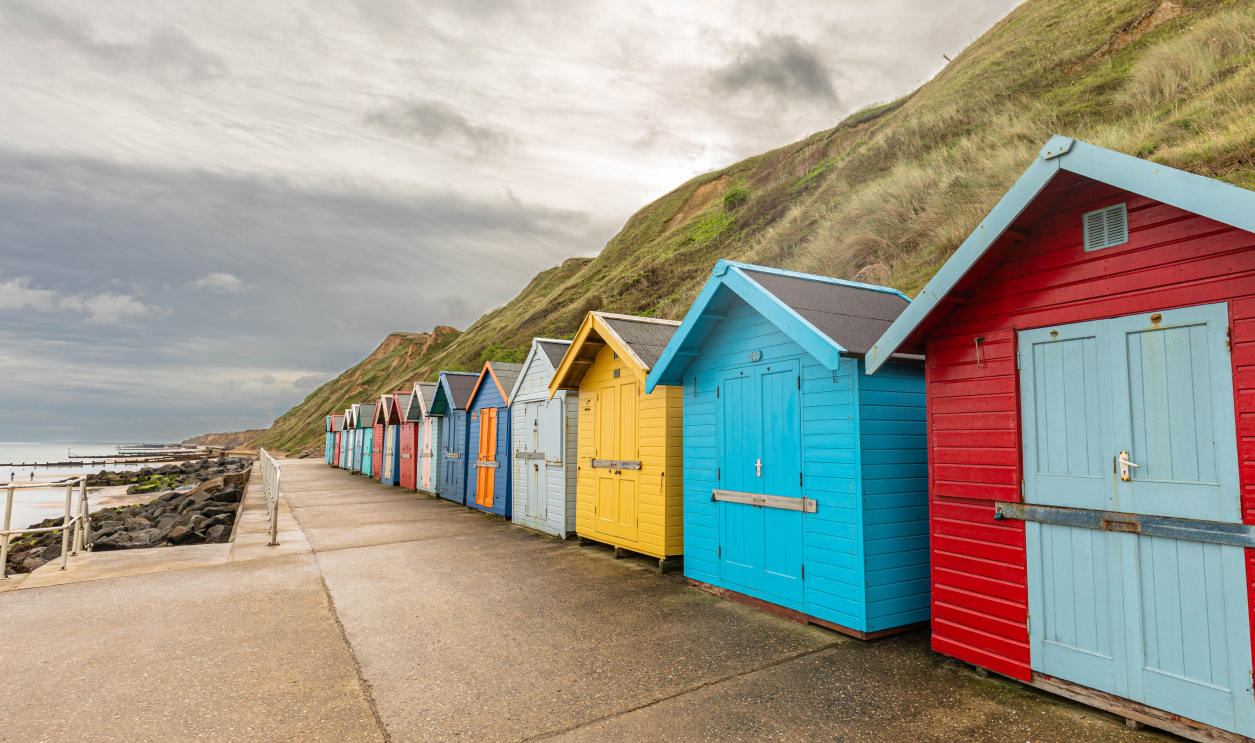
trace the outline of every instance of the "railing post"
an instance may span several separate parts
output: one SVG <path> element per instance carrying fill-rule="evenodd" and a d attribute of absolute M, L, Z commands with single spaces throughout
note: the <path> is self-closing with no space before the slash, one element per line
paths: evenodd
<path fill-rule="evenodd" d="M 8 580 L 7 565 L 7 560 L 9 549 L 10 533 L 9 535 L 11 517 L 15 488 L 14 484 L 11 482 L 7 485 L 6 492 L 6 500 L 3 524 L 3 530 L 0 534 L 0 579 L 4 580 Z"/>
<path fill-rule="evenodd" d="M 72 485 L 68 484 L 66 486 L 65 507 L 62 528 L 62 541 L 61 564 L 60 570 L 65 570 L 68 565 L 68 561 L 70 542 L 71 503 L 72 501 L 73 489 Z"/>
<path fill-rule="evenodd" d="M 274 478 L 274 498 L 271 510 L 270 519 L 270 529 L 271 535 L 270 546 L 278 546 L 277 536 L 278 514 L 278 496 L 281 473 L 278 469 L 277 465 L 275 465 L 276 472 Z"/>
<path fill-rule="evenodd" d="M 83 528 L 82 533 L 82 542 L 79 549 L 91 550 L 91 530 L 90 509 L 89 500 L 87 494 L 86 477 L 80 478 L 80 500 L 82 523 Z"/>

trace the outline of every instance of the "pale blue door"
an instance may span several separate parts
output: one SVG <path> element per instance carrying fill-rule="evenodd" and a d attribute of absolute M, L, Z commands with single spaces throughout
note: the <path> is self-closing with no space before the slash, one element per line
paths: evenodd
<path fill-rule="evenodd" d="M 1124 394 L 1115 396 L 1117 452 L 1129 452 L 1129 479 L 1115 478 L 1119 511 L 1234 523 L 1241 523 L 1231 360 L 1226 346 L 1228 306 L 1216 304 L 1110 320 L 1115 348 L 1115 381 Z M 1227 730 L 1250 735 L 1255 733 L 1255 707 L 1250 690 L 1251 653 L 1243 554 L 1240 547 L 1138 535 L 1135 558 L 1140 580 L 1136 610 L 1130 612 L 1130 635 L 1144 638 L 1130 647 L 1130 683 L 1139 701 Z"/>
<path fill-rule="evenodd" d="M 761 493 L 758 482 L 756 461 L 761 457 L 754 372 L 752 366 L 725 372 L 719 382 L 718 449 L 719 489 L 747 493 Z M 718 506 L 720 521 L 720 563 L 722 580 L 739 586 L 754 589 L 761 588 L 763 564 L 763 509 L 746 503 L 720 502 Z"/>
<path fill-rule="evenodd" d="M 1226 305 L 1218 304 L 1020 333 L 1026 498 L 1031 502 L 1214 521 L 1240 522 L 1240 508 L 1231 363 L 1225 343 L 1228 320 Z M 1255 705 L 1250 692 L 1251 651 L 1242 548 L 1216 544 L 1029 523 L 1028 538 L 1032 663 L 1034 670 L 1097 688 L 1245 736 L 1255 733 Z M 1058 462 L 1060 448 L 1068 448 L 1067 461 L 1081 461 L 1070 432 L 1058 441 L 1041 418 L 1087 408 L 1066 398 L 1081 394 L 1081 356 L 1067 356 L 1066 345 L 1081 335 L 1093 339 L 1099 363 L 1095 384 L 1102 417 L 1109 419 L 1110 443 L 1100 443 L 1107 434 L 1085 437 L 1086 449 L 1105 447 L 1106 495 L 1092 500 L 1106 505 L 1081 505 L 1075 490 L 1084 489 L 1094 468 L 1077 466 L 1074 492 L 1055 491 L 1057 466 L 1046 467 L 1042 461 Z M 1064 384 L 1050 378 L 1048 365 L 1037 363 L 1053 355 L 1064 360 Z M 1098 619 L 1084 639 L 1074 629 L 1086 611 Z M 1108 644 L 1099 636 L 1109 627 L 1114 639 Z M 1130 461 L 1126 480 L 1121 472 L 1120 459 Z M 1102 373 L 1104 348 L 1109 373 Z"/>
<path fill-rule="evenodd" d="M 1036 504 L 1110 511 L 1116 503 L 1111 473 L 1113 438 L 1110 353 L 1105 320 L 1020 332 L 1019 337 L 1025 502 Z M 1129 535 L 1029 521 L 1026 526 L 1029 584 L 1031 665 L 1034 670 L 1117 695 L 1128 697 L 1123 607 L 1121 541 Z"/>

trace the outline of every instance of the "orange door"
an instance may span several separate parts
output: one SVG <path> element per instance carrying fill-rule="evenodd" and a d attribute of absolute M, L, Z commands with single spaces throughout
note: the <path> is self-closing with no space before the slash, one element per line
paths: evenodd
<path fill-rule="evenodd" d="M 495 462 L 496 458 L 497 408 L 485 408 L 480 411 L 479 451 L 478 462 Z M 478 467 L 476 503 L 485 508 L 492 508 L 494 504 L 493 492 L 495 484 L 495 467 Z"/>

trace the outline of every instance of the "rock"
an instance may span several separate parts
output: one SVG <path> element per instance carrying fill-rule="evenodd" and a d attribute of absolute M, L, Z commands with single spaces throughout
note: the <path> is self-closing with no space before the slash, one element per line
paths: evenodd
<path fill-rule="evenodd" d="M 152 528 L 130 533 L 132 547 L 153 545 L 163 540 L 153 538 L 160 535 L 163 539 L 165 535 L 162 530 Z"/>
<path fill-rule="evenodd" d="M 148 529 L 153 526 L 152 522 L 146 519 L 137 517 L 135 518 L 128 518 L 125 522 L 125 528 L 130 532 L 136 532 Z"/>
<path fill-rule="evenodd" d="M 177 525 L 180 518 L 183 518 L 179 515 L 173 514 L 165 514 L 158 519 L 155 526 L 159 529 L 170 529 Z"/>
<path fill-rule="evenodd" d="M 123 549 L 127 549 L 130 545 L 130 540 L 127 533 L 122 530 L 116 533 L 100 539 L 93 539 L 92 547 L 93 551 L 107 551 Z"/>
<path fill-rule="evenodd" d="M 186 527 L 181 526 L 177 526 L 168 533 L 167 538 L 172 544 L 180 545 L 200 543 L 204 541 L 204 538 Z"/>
<path fill-rule="evenodd" d="M 22 565 L 28 570 L 32 572 L 47 563 L 47 561 L 32 557 L 23 561 Z"/>
<path fill-rule="evenodd" d="M 218 491 L 213 494 L 211 499 L 216 502 L 223 503 L 237 503 L 241 500 L 242 494 L 239 489 L 234 486 L 229 486 Z"/>
<path fill-rule="evenodd" d="M 93 542 L 106 538 L 112 535 L 123 531 L 121 526 L 98 529 L 93 530 L 92 538 Z"/>
<path fill-rule="evenodd" d="M 125 525 L 124 521 L 120 520 L 108 520 L 101 522 L 100 529 L 109 529 L 111 528 L 115 530 L 123 528 Z"/>
<path fill-rule="evenodd" d="M 38 553 L 38 558 L 45 561 L 51 561 L 59 559 L 62 553 L 61 545 L 59 541 L 56 542 L 45 547 Z"/>
<path fill-rule="evenodd" d="M 228 541 L 231 533 L 231 527 L 223 524 L 217 524 L 206 530 L 206 542 L 211 543 L 223 543 Z"/>
<path fill-rule="evenodd" d="M 169 490 L 159 494 L 157 497 L 160 500 L 167 502 L 171 501 L 181 494 L 176 490 Z"/>
<path fill-rule="evenodd" d="M 186 527 L 187 528 L 193 531 L 200 531 L 201 525 L 206 523 L 209 519 L 199 514 L 191 517 Z"/>
<path fill-rule="evenodd" d="M 207 528 L 212 528 L 212 526 L 221 525 L 231 526 L 234 522 L 234 514 L 218 514 L 211 517 L 207 523 Z"/>
<path fill-rule="evenodd" d="M 237 509 L 237 505 L 223 505 L 214 503 L 205 508 L 202 512 L 205 516 L 210 518 L 225 514 L 234 514 Z"/>
<path fill-rule="evenodd" d="M 176 509 L 179 513 L 183 513 L 197 504 L 197 503 L 194 497 L 187 497 L 176 504 Z"/>

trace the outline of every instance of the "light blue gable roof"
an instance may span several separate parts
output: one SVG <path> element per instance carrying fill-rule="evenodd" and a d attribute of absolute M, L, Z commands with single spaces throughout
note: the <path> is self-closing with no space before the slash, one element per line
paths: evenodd
<path fill-rule="evenodd" d="M 1100 182 L 1251 232 L 1255 232 L 1255 193 L 1220 181 L 1189 173 L 1056 134 L 1042 148 L 1037 159 L 921 291 L 905 312 L 891 325 L 866 356 L 866 373 L 874 373 L 928 318 L 946 297 L 1007 229 L 1060 172 L 1066 171 Z"/>
<path fill-rule="evenodd" d="M 834 370 L 839 368 L 840 358 L 848 349 L 805 317 L 795 308 L 760 283 L 770 277 L 783 277 L 830 286 L 829 295 L 835 287 L 875 292 L 900 298 L 901 303 L 893 310 L 895 314 L 910 301 L 905 295 L 891 288 L 749 264 L 720 260 L 716 264 L 708 281 L 647 377 L 646 392 L 650 393 L 658 384 L 680 385 L 682 372 L 699 350 L 708 333 L 725 315 L 717 310 L 728 292 L 735 294 L 775 325 L 827 368 Z M 764 276 L 757 281 L 754 276 Z"/>

